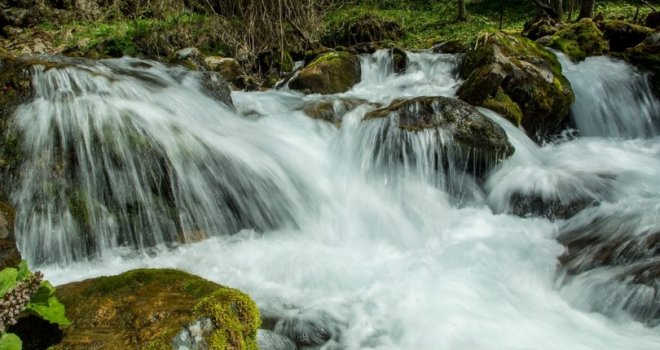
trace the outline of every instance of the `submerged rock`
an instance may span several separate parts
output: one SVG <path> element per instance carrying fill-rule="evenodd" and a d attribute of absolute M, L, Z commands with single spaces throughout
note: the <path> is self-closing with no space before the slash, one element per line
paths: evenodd
<path fill-rule="evenodd" d="M 297 348 L 296 344 L 290 339 L 284 336 L 278 334 L 272 331 L 263 329 L 259 329 L 257 333 L 257 342 L 259 350 L 296 350 Z"/>
<path fill-rule="evenodd" d="M 368 104 L 373 105 L 374 104 L 362 99 L 356 98 L 324 98 L 304 107 L 303 112 L 312 119 L 324 120 L 336 125 L 340 125 L 344 116 L 344 115 L 360 106 Z"/>
<path fill-rule="evenodd" d="M 60 286 L 57 290 L 59 300 L 65 305 L 68 317 L 73 323 L 65 329 L 64 339 L 52 349 L 194 349 L 257 349 L 257 332 L 260 322 L 256 305 L 248 296 L 237 290 L 225 287 L 181 271 L 164 269 L 142 269 L 127 272 L 117 276 L 101 277 Z"/>
<path fill-rule="evenodd" d="M 330 52 L 320 56 L 313 61 L 299 72 L 289 83 L 289 87 L 294 90 L 302 91 L 306 93 L 331 94 L 345 92 L 360 81 L 361 77 L 361 68 L 359 60 L 356 56 L 346 52 Z"/>
<path fill-rule="evenodd" d="M 521 125 L 532 135 L 544 136 L 549 134 L 568 117 L 571 105 L 574 100 L 574 95 L 569 82 L 562 74 L 560 64 L 555 55 L 534 42 L 521 36 L 497 33 L 481 37 L 477 47 L 467 52 L 460 67 L 460 76 L 467 80 L 458 90 L 458 97 L 473 105 L 491 108 L 500 113 L 514 124 Z"/>
<path fill-rule="evenodd" d="M 366 122 L 385 118 L 389 118 L 391 126 L 407 132 L 418 132 L 428 130 L 433 130 L 450 137 L 455 144 L 441 145 L 446 147 L 457 146 L 467 162 L 467 166 L 477 175 L 483 174 L 498 162 L 514 153 L 514 148 L 508 141 L 506 134 L 502 128 L 465 102 L 456 99 L 444 97 L 418 97 L 410 99 L 396 100 L 388 106 L 370 112 L 363 118 Z M 398 142 L 402 147 L 405 142 L 402 138 Z"/>
<path fill-rule="evenodd" d="M 286 339 L 291 339 L 299 347 L 312 347 L 324 345 L 333 338 L 338 336 L 337 322 L 328 312 L 303 310 L 293 315 L 288 316 L 281 319 L 275 324 L 274 332 L 282 336 Z"/>
<path fill-rule="evenodd" d="M 626 210 L 613 213 L 596 210 L 586 210 L 561 225 L 558 241 L 566 247 L 566 251 L 559 259 L 561 270 L 565 272 L 564 283 L 570 283 L 574 279 L 586 278 L 592 294 L 590 298 L 593 310 L 607 314 L 612 314 L 618 311 L 625 311 L 638 320 L 654 326 L 660 322 L 660 247 L 660 227 L 652 218 L 657 215 L 658 205 L 650 205 L 646 210 Z"/>

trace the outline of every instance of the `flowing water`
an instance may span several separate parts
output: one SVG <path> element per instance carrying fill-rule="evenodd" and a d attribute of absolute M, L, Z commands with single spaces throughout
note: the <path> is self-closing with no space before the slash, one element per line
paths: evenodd
<path fill-rule="evenodd" d="M 570 278 L 558 271 L 558 258 L 565 249 L 556 239 L 564 231 L 607 216 L 610 227 L 630 226 L 628 231 L 643 235 L 660 227 L 660 141 L 657 136 L 658 104 L 629 66 L 603 58 L 589 59 L 578 66 L 563 62 L 579 101 L 572 110 L 579 137 L 567 137 L 540 147 L 492 111 L 481 110 L 504 127 L 516 152 L 482 182 L 457 169 L 437 173 L 427 154 L 441 142 L 439 134 L 421 132 L 409 135 L 413 158 L 397 162 L 378 155 L 380 122 L 360 122 L 365 112 L 402 96 L 453 95 L 460 84 L 455 75 L 458 56 L 412 53 L 406 74 L 394 74 L 386 50 L 362 58 L 363 81 L 348 92 L 332 96 L 305 96 L 292 91 L 233 92 L 234 110 L 204 94 L 199 74 L 150 62 L 126 58 L 67 68 L 35 71 L 36 100 L 20 108 L 16 118 L 27 142 L 24 180 L 13 196 L 17 209 L 20 252 L 56 284 L 143 267 L 175 267 L 245 291 L 256 300 L 264 317 L 315 323 L 333 336 L 322 348 L 328 349 L 660 349 L 660 328 L 633 320 L 625 310 L 632 295 L 618 298 L 627 283 L 608 283 L 618 272 L 605 266 Z M 580 199 L 598 203 L 568 221 L 508 215 L 511 198 L 516 193 L 564 202 Z M 307 117 L 302 110 L 321 101 L 332 103 L 342 127 Z M 361 99 L 358 108 L 350 109 L 341 101 Z"/>

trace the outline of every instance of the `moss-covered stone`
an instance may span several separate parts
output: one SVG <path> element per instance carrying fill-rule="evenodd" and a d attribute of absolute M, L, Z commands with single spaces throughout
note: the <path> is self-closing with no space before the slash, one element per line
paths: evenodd
<path fill-rule="evenodd" d="M 391 118 L 392 125 L 402 130 L 410 132 L 418 132 L 430 129 L 449 135 L 455 142 L 442 147 L 458 147 L 460 155 L 464 156 L 464 159 L 453 159 L 454 162 L 462 162 L 478 176 L 485 174 L 492 166 L 513 154 L 515 150 L 509 142 L 506 134 L 502 128 L 468 104 L 457 99 L 437 96 L 438 97 L 420 97 L 409 99 L 396 100 L 388 106 L 371 111 L 365 115 L 364 122 L 384 118 Z M 402 144 L 407 141 L 403 140 L 396 141 Z M 444 153 L 443 149 L 438 152 Z"/>
<path fill-rule="evenodd" d="M 504 117 L 516 126 L 520 126 L 523 116 L 522 111 L 517 103 L 515 103 L 501 88 L 497 90 L 494 96 L 488 96 L 483 102 L 483 106 L 492 110 L 498 113 Z"/>
<path fill-rule="evenodd" d="M 550 41 L 549 46 L 562 52 L 569 56 L 573 61 L 580 61 L 589 56 L 596 56 L 605 54 L 610 51 L 608 42 L 604 39 L 603 34 L 591 19 L 583 19 L 576 23 L 564 26 L 562 29 L 553 35 Z"/>
<path fill-rule="evenodd" d="M 313 61 L 299 72 L 300 73 L 289 82 L 289 88 L 309 93 L 330 94 L 344 92 L 348 90 L 360 81 L 361 75 L 361 69 L 359 60 L 356 56 L 346 52 L 330 52 L 320 56 Z"/>
<path fill-rule="evenodd" d="M 623 59 L 650 74 L 650 81 L 656 96 L 660 96 L 660 33 L 655 33 L 647 38 L 641 43 L 620 53 L 612 54 L 616 57 Z"/>
<path fill-rule="evenodd" d="M 568 116 L 574 95 L 569 82 L 562 74 L 561 66 L 555 55 L 535 42 L 521 36 L 502 33 L 489 33 L 481 36 L 476 47 L 468 51 L 460 67 L 460 75 L 467 80 L 459 89 L 458 96 L 463 100 L 471 104 L 490 108 L 502 114 L 514 123 L 521 125 L 532 135 L 544 136 L 548 134 Z"/>
<path fill-rule="evenodd" d="M 614 52 L 621 52 L 628 48 L 633 47 L 641 43 L 648 37 L 654 33 L 653 29 L 638 25 L 618 20 L 603 22 L 603 35 L 609 42 L 610 50 Z"/>
<path fill-rule="evenodd" d="M 256 333 L 260 323 L 258 311 L 253 301 L 245 294 L 237 290 L 225 287 L 181 271 L 165 269 L 140 269 L 109 277 L 101 277 L 57 287 L 58 298 L 66 306 L 67 316 L 73 323 L 65 329 L 63 341 L 51 349 L 171 349 L 175 337 L 189 325 L 198 320 L 209 319 L 213 322 L 212 330 L 206 334 L 204 341 L 209 349 L 241 349 L 256 350 Z"/>

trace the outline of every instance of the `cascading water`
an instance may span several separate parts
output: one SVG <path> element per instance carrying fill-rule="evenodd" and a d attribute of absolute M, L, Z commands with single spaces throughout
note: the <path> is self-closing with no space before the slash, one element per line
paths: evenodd
<path fill-rule="evenodd" d="M 16 113 L 28 147 L 24 181 L 15 194 L 20 250 L 56 284 L 139 267 L 176 267 L 246 291 L 257 301 L 263 316 L 285 320 L 278 330 L 285 332 L 292 323 L 300 322 L 323 329 L 329 339 L 323 349 L 657 349 L 660 345 L 659 330 L 631 320 L 621 303 L 600 303 L 592 288 L 617 274 L 607 267 L 567 280 L 557 276 L 557 259 L 564 251 L 556 236 L 623 207 L 642 218 L 631 231 L 642 235 L 658 227 L 659 208 L 648 203 L 660 199 L 660 144 L 657 139 L 576 138 L 539 148 L 520 131 L 494 113 L 483 110 L 504 127 L 517 152 L 486 179 L 484 186 L 463 171 L 437 172 L 429 154 L 443 141 L 437 133 L 407 133 L 415 160 L 397 162 L 378 156 L 379 130 L 386 121 L 364 123 L 361 118 L 376 106 L 404 96 L 442 95 L 453 96 L 459 83 L 454 76 L 457 56 L 410 53 L 407 73 L 394 74 L 386 51 L 362 58 L 363 81 L 348 92 L 332 96 L 305 96 L 291 91 L 234 92 L 235 112 L 204 94 L 197 75 L 151 62 L 129 59 L 101 61 L 98 65 L 36 71 L 37 98 Z M 583 198 L 599 204 L 564 222 L 504 215 L 513 193 L 530 193 L 566 201 Z M 304 116 L 305 107 L 329 100 L 341 127 Z M 597 106 L 603 97 L 595 93 L 582 103 Z M 574 85 L 585 77 L 576 71 L 568 75 Z M 345 108 L 345 100 L 361 100 L 357 107 Z M 168 249 L 162 245 L 189 241 Z M 591 64 L 611 64 L 606 59 Z"/>

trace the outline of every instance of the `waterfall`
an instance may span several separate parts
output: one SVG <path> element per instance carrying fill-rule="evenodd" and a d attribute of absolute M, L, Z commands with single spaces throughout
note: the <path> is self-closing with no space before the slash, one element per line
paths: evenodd
<path fill-rule="evenodd" d="M 24 140 L 26 160 L 13 199 L 17 209 L 17 234 L 21 252 L 56 284 L 143 267 L 179 268 L 245 291 L 257 302 L 264 317 L 284 320 L 282 328 L 292 329 L 301 325 L 323 329 L 329 340 L 322 349 L 657 349 L 660 345 L 657 326 L 630 318 L 630 301 L 648 300 L 649 290 L 641 287 L 628 297 L 607 299 L 632 285 L 607 283 L 630 265 L 603 266 L 581 273 L 557 271 L 566 236 L 593 222 L 612 229 L 598 232 L 605 237 L 621 235 L 620 228 L 644 240 L 658 230 L 660 183 L 660 141 L 654 135 L 658 109 L 637 75 L 607 78 L 563 63 L 583 105 L 572 110 L 581 135 L 539 146 L 513 125 L 488 109 L 480 111 L 503 127 L 517 152 L 480 179 L 451 161 L 437 165 L 437 150 L 454 142 L 443 133 L 392 130 L 387 119 L 365 122 L 364 115 L 399 98 L 419 96 L 453 96 L 461 82 L 454 73 L 461 57 L 427 52 L 407 53 L 406 72 L 396 73 L 388 50 L 361 56 L 363 81 L 347 92 L 330 96 L 306 95 L 284 89 L 261 92 L 232 92 L 234 110 L 206 93 L 199 74 L 153 62 L 128 58 L 71 64 L 67 68 L 33 69 L 36 98 L 16 111 L 16 122 Z M 538 196 L 544 200 L 586 200 L 587 208 L 568 220 L 509 214 L 513 194 Z M 630 100 L 621 100 L 616 112 L 598 106 L 614 98 L 606 88 L 586 93 L 579 83 L 597 79 L 606 85 L 616 78 L 620 89 L 630 90 Z M 596 71 L 612 71 L 611 65 L 634 72 L 622 63 L 600 58 L 582 63 Z M 317 105 L 328 106 L 334 122 L 310 118 L 306 114 Z M 613 125 L 636 125 L 628 129 L 591 130 L 580 123 L 595 125 L 594 117 Z"/>
<path fill-rule="evenodd" d="M 604 57 L 590 57 L 579 63 L 574 63 L 565 55 L 558 53 L 565 75 L 569 80 L 575 92 L 576 100 L 572 108 L 573 120 L 582 136 L 604 136 L 630 138 L 660 136 L 660 101 L 651 91 L 647 75 L 624 62 Z"/>

